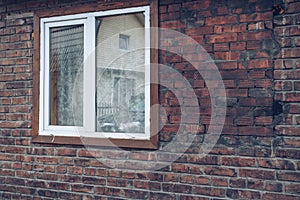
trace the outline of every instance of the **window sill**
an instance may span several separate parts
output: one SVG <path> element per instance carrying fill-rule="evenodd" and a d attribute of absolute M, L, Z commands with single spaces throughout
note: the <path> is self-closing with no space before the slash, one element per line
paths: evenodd
<path fill-rule="evenodd" d="M 63 136 L 53 136 L 39 135 L 37 136 L 32 138 L 32 143 L 37 143 L 58 144 L 79 145 L 97 146 L 116 147 L 132 148 L 147 149 L 158 149 L 157 138 L 158 136 L 156 135 L 150 138 L 150 140 L 128 139 L 121 139 L 107 138 L 85 137 L 84 138 L 71 136 L 73 137 Z"/>

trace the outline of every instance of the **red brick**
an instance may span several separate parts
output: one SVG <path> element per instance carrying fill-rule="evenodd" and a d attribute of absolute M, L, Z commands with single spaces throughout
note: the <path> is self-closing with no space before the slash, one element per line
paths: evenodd
<path fill-rule="evenodd" d="M 238 51 L 241 50 L 245 50 L 246 48 L 246 42 L 231 42 L 230 45 L 230 50 L 234 50 Z"/>
<path fill-rule="evenodd" d="M 246 89 L 227 89 L 226 92 L 227 92 L 227 96 L 230 97 L 247 97 L 248 95 L 248 90 Z"/>
<path fill-rule="evenodd" d="M 287 200 L 294 200 L 298 198 L 297 196 L 289 195 L 285 194 L 273 193 L 264 193 L 262 198 L 266 200 L 282 199 Z"/>
<path fill-rule="evenodd" d="M 219 25 L 215 25 L 214 28 L 214 33 L 219 33 L 217 34 L 223 33 L 223 26 Z"/>
<path fill-rule="evenodd" d="M 263 190 L 264 186 L 264 182 L 261 180 L 247 180 L 247 188 L 250 189 Z"/>
<path fill-rule="evenodd" d="M 260 193 L 256 191 L 246 190 L 242 190 L 228 189 L 226 193 L 227 195 L 227 197 L 234 199 L 260 199 Z"/>
<path fill-rule="evenodd" d="M 195 177 L 195 183 L 201 185 L 209 185 L 210 181 L 210 178 L 209 177 L 201 176 L 197 176 L 199 177 Z"/>
<path fill-rule="evenodd" d="M 214 51 L 228 51 L 229 49 L 229 47 L 228 43 L 217 43 L 215 44 L 214 45 Z"/>
<path fill-rule="evenodd" d="M 300 151 L 297 149 L 278 149 L 278 151 L 276 151 L 276 156 L 284 158 L 297 159 L 299 159 L 300 157 Z M 287 167 L 292 168 L 293 170 L 293 165 L 291 164 L 288 166 L 288 161 L 284 161 L 286 162 L 281 162 L 282 167 Z"/>
<path fill-rule="evenodd" d="M 269 171 L 254 169 L 240 169 L 239 171 L 239 175 L 242 177 L 256 178 L 258 179 L 273 180 L 275 177 L 275 172 L 273 171 Z"/>
<path fill-rule="evenodd" d="M 191 9 L 200 9 L 198 8 L 204 9 L 208 8 L 210 4 L 210 1 L 206 0 L 205 1 L 197 2 L 199 1 L 184 2 L 183 1 L 183 6 L 185 7 L 189 7 Z"/>
<path fill-rule="evenodd" d="M 190 175 L 185 175 L 180 177 L 180 182 L 183 183 L 193 184 L 194 182 L 194 176 Z"/>
<path fill-rule="evenodd" d="M 238 52 L 215 52 L 215 59 L 219 59 L 223 60 L 227 61 L 226 60 L 230 61 L 235 60 L 239 60 L 240 58 L 240 53 Z"/>
<path fill-rule="evenodd" d="M 289 138 L 285 138 L 284 141 L 284 145 L 287 147 L 292 147 L 299 148 L 300 146 L 300 140 L 297 138 L 291 138 L 293 139 Z"/>
<path fill-rule="evenodd" d="M 207 195 L 219 197 L 225 197 L 225 189 L 209 187 L 199 186 L 197 186 L 193 188 L 193 192 L 196 194 Z"/>
<path fill-rule="evenodd" d="M 292 17 L 290 16 L 278 16 L 273 20 L 274 22 L 274 24 L 279 25 L 291 25 L 292 23 Z"/>
<path fill-rule="evenodd" d="M 285 100 L 288 102 L 300 102 L 300 93 L 289 93 L 285 94 Z"/>
<path fill-rule="evenodd" d="M 294 165 L 291 161 L 287 160 L 283 160 L 277 159 L 278 160 L 264 159 L 259 159 L 258 162 L 258 166 L 264 168 L 276 169 L 287 170 L 295 170 L 295 166 Z"/>
<path fill-rule="evenodd" d="M 246 44 L 246 49 L 250 50 L 254 50 L 255 48 L 255 50 L 260 48 L 260 41 L 247 41 Z"/>
<path fill-rule="evenodd" d="M 233 157 L 222 157 L 222 163 L 223 165 L 236 166 L 245 167 L 249 167 L 253 166 L 252 167 L 256 165 L 256 162 L 254 158 L 249 158 Z"/>
<path fill-rule="evenodd" d="M 82 174 L 83 170 L 82 167 L 76 166 L 68 166 L 68 171 L 70 174 L 74 174 L 78 175 Z"/>
<path fill-rule="evenodd" d="M 292 89 L 292 82 L 290 81 L 276 81 L 274 87 L 274 89 L 280 91 L 280 90 L 285 91 L 291 91 Z"/>
<path fill-rule="evenodd" d="M 298 2 L 293 2 L 295 3 L 290 3 L 287 8 L 286 11 L 288 13 L 300 12 L 300 3 Z"/>
<path fill-rule="evenodd" d="M 161 22 L 160 24 L 162 28 L 171 29 L 175 29 L 184 28 L 184 24 L 181 23 L 177 20 L 170 20 L 172 21 Z"/>
<path fill-rule="evenodd" d="M 188 166 L 184 164 L 183 164 L 176 163 L 172 164 L 172 170 L 173 172 L 186 173 L 188 172 Z"/>
<path fill-rule="evenodd" d="M 170 192 L 185 193 L 190 193 L 192 190 L 192 186 L 188 185 L 178 184 L 174 184 L 164 183 L 162 184 L 163 190 L 163 191 Z"/>
<path fill-rule="evenodd" d="M 178 182 L 179 178 L 179 175 L 175 174 L 167 174 L 164 176 L 164 180 L 167 182 Z"/>
<path fill-rule="evenodd" d="M 282 192 L 283 188 L 283 187 L 282 183 L 274 182 L 266 182 L 265 190 L 266 189 L 268 191 L 278 192 Z"/>
<path fill-rule="evenodd" d="M 130 159 L 137 160 L 154 160 L 155 158 L 154 159 L 154 154 L 152 154 L 141 152 L 132 152 L 129 156 Z"/>
<path fill-rule="evenodd" d="M 259 40 L 259 41 L 262 40 L 271 39 L 272 37 L 271 33 L 269 32 L 249 32 L 247 33 L 238 33 L 238 41 L 244 41 Z"/>
<path fill-rule="evenodd" d="M 300 184 L 286 184 L 285 187 L 285 191 L 289 193 L 300 194 Z"/>
<path fill-rule="evenodd" d="M 239 125 L 245 126 L 246 125 L 253 125 L 253 119 L 250 117 L 238 117 L 240 118 L 236 119 L 236 124 Z"/>
<path fill-rule="evenodd" d="M 208 35 L 206 36 L 208 44 L 209 43 L 219 43 L 230 42 L 237 41 L 237 34 L 235 33 L 224 33 L 220 35 Z"/>
<path fill-rule="evenodd" d="M 260 88 L 271 88 L 272 86 L 272 81 L 268 79 L 264 79 L 266 80 L 257 80 L 253 83 L 255 83 L 255 87 Z"/>
<path fill-rule="evenodd" d="M 71 186 L 71 191 L 77 192 L 92 193 L 93 189 L 93 186 L 89 186 L 78 184 L 74 185 Z"/>
<path fill-rule="evenodd" d="M 212 178 L 212 185 L 214 186 L 227 187 L 228 185 L 228 180 L 224 178 Z"/>
<path fill-rule="evenodd" d="M 233 25 L 224 25 L 223 31 L 226 33 L 235 33 L 246 32 L 247 28 L 247 25 L 245 24 L 235 24 Z"/>
<path fill-rule="evenodd" d="M 249 60 L 248 67 L 249 69 L 262 68 L 266 69 L 267 68 L 272 68 L 272 61 L 270 60 Z"/>
<path fill-rule="evenodd" d="M 180 4 L 170 4 L 172 5 L 168 5 L 168 12 L 170 12 L 179 11 L 180 7 Z"/>
<path fill-rule="evenodd" d="M 252 23 L 248 25 L 248 30 L 260 30 L 265 29 L 265 25 L 264 22 L 259 22 L 255 23 Z"/>
<path fill-rule="evenodd" d="M 248 77 L 251 79 L 260 79 L 265 78 L 266 74 L 266 72 L 262 70 L 257 71 L 259 70 L 251 70 L 250 72 L 249 70 Z"/>
<path fill-rule="evenodd" d="M 185 31 L 185 34 L 189 36 L 200 35 L 198 34 L 202 35 L 211 34 L 213 33 L 213 27 L 211 26 L 203 26 L 205 27 L 190 28 Z"/>
<path fill-rule="evenodd" d="M 219 15 L 228 15 L 229 14 L 229 10 L 228 7 L 221 7 L 217 9 L 218 16 Z"/>
<path fill-rule="evenodd" d="M 240 22 L 246 22 L 263 21 L 272 20 L 273 16 L 273 13 L 269 11 L 269 12 L 260 13 L 246 14 L 241 14 L 240 17 Z"/>
<path fill-rule="evenodd" d="M 294 136 L 300 136 L 300 128 L 298 127 L 282 127 L 278 129 L 278 133 L 279 135 Z"/>
<path fill-rule="evenodd" d="M 49 186 L 49 188 L 60 190 L 68 190 L 69 188 L 68 184 L 64 183 L 56 182 L 49 182 L 47 183 Z"/>
<path fill-rule="evenodd" d="M 55 155 L 60 156 L 75 156 L 76 154 L 76 149 L 67 149 L 63 148 L 65 149 L 60 149 L 56 148 L 56 152 Z"/>
<path fill-rule="evenodd" d="M 300 173 L 298 172 L 277 172 L 278 180 L 289 181 L 295 181 L 300 182 Z"/>
<path fill-rule="evenodd" d="M 296 70 L 291 71 L 281 70 L 275 70 L 274 74 L 274 78 L 277 79 L 290 79 L 288 80 L 297 79 L 295 80 L 300 79 L 300 71 L 294 71 Z"/>
<path fill-rule="evenodd" d="M 37 162 L 48 164 L 57 164 L 58 163 L 58 159 L 57 158 L 49 157 L 39 157 L 35 159 L 37 160 Z"/>
<path fill-rule="evenodd" d="M 132 185 L 133 183 L 133 181 L 132 180 L 128 180 L 116 178 L 107 178 L 107 184 L 108 186 L 123 187 L 128 187 Z"/>
<path fill-rule="evenodd" d="M 6 25 L 9 26 L 24 25 L 25 24 L 25 20 L 23 19 L 9 19 L 11 20 L 7 20 Z"/>
<path fill-rule="evenodd" d="M 217 16 L 215 17 L 208 17 L 206 20 L 206 25 L 210 26 L 208 25 L 223 24 L 228 24 L 237 23 L 237 16 Z"/>
<path fill-rule="evenodd" d="M 229 184 L 230 187 L 235 188 L 245 188 L 246 186 L 246 180 L 244 179 L 239 178 L 237 179 L 230 179 Z"/>
<path fill-rule="evenodd" d="M 294 86 L 295 90 L 300 91 L 300 82 L 295 81 L 294 84 Z"/>
<path fill-rule="evenodd" d="M 205 173 L 209 175 L 225 176 L 227 176 L 231 177 L 236 176 L 236 172 L 235 169 L 222 167 L 206 167 L 205 169 Z"/>
<path fill-rule="evenodd" d="M 167 6 L 160 6 L 159 9 L 160 13 L 166 13 L 167 11 Z"/>
<path fill-rule="evenodd" d="M 268 117 L 270 116 L 262 116 L 260 117 L 256 117 L 255 120 L 255 124 L 260 125 L 271 125 L 273 120 L 273 117 L 272 116 Z"/>
<path fill-rule="evenodd" d="M 121 171 L 119 170 L 110 169 L 109 171 L 108 169 L 108 176 L 113 177 L 121 177 Z"/>
<path fill-rule="evenodd" d="M 179 19 L 180 13 L 178 12 L 168 12 L 170 13 L 161 14 L 160 16 L 160 20 L 162 21 L 175 20 Z"/>
<path fill-rule="evenodd" d="M 295 58 L 299 57 L 300 53 L 300 48 L 287 48 L 289 49 L 284 49 L 281 51 L 282 57 L 283 58 Z"/>

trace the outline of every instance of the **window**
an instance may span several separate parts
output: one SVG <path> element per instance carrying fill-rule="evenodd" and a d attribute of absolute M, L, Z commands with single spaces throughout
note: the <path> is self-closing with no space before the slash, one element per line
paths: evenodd
<path fill-rule="evenodd" d="M 129 36 L 121 34 L 119 36 L 119 48 L 125 50 L 129 50 Z"/>
<path fill-rule="evenodd" d="M 150 111 L 150 107 L 158 102 L 157 87 L 149 84 L 150 80 L 157 77 L 157 69 L 152 69 L 150 63 L 155 61 L 156 52 L 150 49 L 150 44 L 153 40 L 149 28 L 155 24 L 154 11 L 150 12 L 153 7 L 153 2 L 148 5 L 143 5 L 135 7 L 88 12 L 93 6 L 89 7 L 86 12 L 74 13 L 70 10 L 68 14 L 52 16 L 49 12 L 39 12 L 35 18 L 35 31 L 40 33 L 39 38 L 35 40 L 35 46 L 40 52 L 35 52 L 34 77 L 34 87 L 39 86 L 39 93 L 34 95 L 34 115 L 35 113 L 33 132 L 33 142 L 48 142 L 65 144 L 82 144 L 81 137 L 91 141 L 91 145 L 112 145 L 105 142 L 109 138 L 112 144 L 123 147 L 150 148 L 157 148 L 157 111 Z"/>

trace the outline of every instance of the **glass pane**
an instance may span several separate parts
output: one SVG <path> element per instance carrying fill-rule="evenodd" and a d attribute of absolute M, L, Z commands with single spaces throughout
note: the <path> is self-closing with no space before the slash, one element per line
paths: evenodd
<path fill-rule="evenodd" d="M 83 25 L 74 25 L 72 26 L 67 26 L 56 28 L 50 28 L 50 101 L 50 125 L 71 126 L 83 126 L 83 61 L 84 57 L 83 53 L 84 49 L 84 29 Z"/>
<path fill-rule="evenodd" d="M 119 48 L 124 50 L 128 50 L 129 48 L 129 36 L 128 36 L 121 34 L 119 36 Z"/>
<path fill-rule="evenodd" d="M 97 95 L 97 132 L 104 132 L 139 133 L 145 133 L 145 43 L 144 17 L 143 13 L 130 14 L 98 18 L 97 21 L 97 35 L 96 33 L 97 47 L 96 61 L 97 69 L 97 85 L 96 89 Z"/>

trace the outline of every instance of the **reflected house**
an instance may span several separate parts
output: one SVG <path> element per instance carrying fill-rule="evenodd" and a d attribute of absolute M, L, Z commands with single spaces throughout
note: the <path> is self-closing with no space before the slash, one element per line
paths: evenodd
<path fill-rule="evenodd" d="M 97 83 L 96 94 L 97 92 L 97 131 L 102 132 L 133 132 L 140 133 L 144 132 L 145 88 L 145 26 L 144 13 L 132 13 L 134 14 L 121 15 L 97 18 L 97 31 L 96 35 L 97 45 L 96 49 Z"/>

